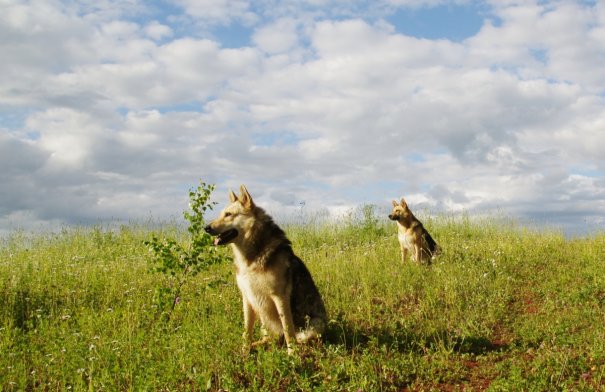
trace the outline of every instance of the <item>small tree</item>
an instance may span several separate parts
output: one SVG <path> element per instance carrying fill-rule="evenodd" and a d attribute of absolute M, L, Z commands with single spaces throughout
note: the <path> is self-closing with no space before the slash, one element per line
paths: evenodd
<path fill-rule="evenodd" d="M 217 203 L 208 201 L 215 188 L 214 184 L 206 184 L 202 180 L 196 189 L 190 189 L 189 194 L 190 201 L 189 205 L 191 212 L 186 211 L 182 214 L 189 223 L 188 230 L 190 241 L 184 246 L 171 238 L 165 238 L 161 239 L 154 235 L 151 240 L 143 242 L 149 249 L 153 256 L 150 262 L 152 271 L 168 275 L 167 284 L 157 288 L 154 299 L 158 306 L 159 312 L 168 320 L 180 299 L 181 289 L 188 279 L 207 269 L 211 266 L 225 261 L 227 257 L 219 252 L 213 244 L 213 238 L 204 231 L 204 213 L 208 210 L 212 210 Z"/>

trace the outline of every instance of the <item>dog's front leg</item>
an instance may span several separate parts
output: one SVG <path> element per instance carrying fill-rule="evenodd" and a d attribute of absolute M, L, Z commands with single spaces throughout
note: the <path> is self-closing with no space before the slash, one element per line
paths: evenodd
<path fill-rule="evenodd" d="M 408 254 L 408 252 L 407 248 L 403 245 L 400 246 L 401 250 L 401 254 L 402 262 L 403 263 L 405 264 Z"/>
<path fill-rule="evenodd" d="M 422 254 L 421 247 L 417 242 L 414 246 L 415 259 L 416 263 L 421 264 L 422 264 Z"/>
<path fill-rule="evenodd" d="M 294 350 L 293 346 L 296 341 L 294 333 L 295 329 L 291 310 L 290 301 L 288 296 L 274 295 L 271 297 L 275 305 L 281 322 L 285 340 L 287 346 L 288 354 L 292 354 Z"/>
<path fill-rule="evenodd" d="M 243 339 L 244 341 L 244 348 L 243 348 L 245 352 L 249 351 L 251 346 L 252 338 L 256 316 L 255 312 L 252 306 L 248 300 L 244 296 L 242 297 L 243 303 L 244 327 Z"/>

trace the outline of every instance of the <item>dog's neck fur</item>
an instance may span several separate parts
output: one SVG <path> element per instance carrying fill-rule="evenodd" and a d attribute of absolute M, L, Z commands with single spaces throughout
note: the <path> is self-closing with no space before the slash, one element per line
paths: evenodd
<path fill-rule="evenodd" d="M 398 227 L 403 231 L 414 228 L 420 225 L 421 225 L 420 221 L 415 217 L 411 211 L 408 211 L 408 213 L 407 217 L 401 217 L 397 221 Z"/>
<path fill-rule="evenodd" d="M 239 260 L 247 265 L 255 264 L 264 267 L 272 254 L 278 249 L 277 245 L 290 244 L 283 231 L 266 213 L 262 208 L 256 207 L 253 212 L 257 217 L 255 225 L 260 225 L 269 226 L 269 230 L 259 230 L 254 226 L 248 228 L 243 234 L 240 239 L 235 241 L 231 244 L 235 255 L 240 255 Z"/>

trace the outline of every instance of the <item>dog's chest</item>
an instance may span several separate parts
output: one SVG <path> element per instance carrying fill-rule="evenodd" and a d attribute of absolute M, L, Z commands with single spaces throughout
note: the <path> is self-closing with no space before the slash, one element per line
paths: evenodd
<path fill-rule="evenodd" d="M 267 281 L 263 275 L 259 273 L 253 271 L 247 270 L 244 271 L 240 270 L 236 277 L 238 286 L 244 295 L 248 298 L 261 298 L 268 297 L 271 291 Z"/>
<path fill-rule="evenodd" d="M 237 273 L 236 278 L 237 284 L 242 294 L 255 309 L 259 310 L 273 303 L 270 299 L 271 294 L 275 291 L 274 284 L 271 274 L 269 274 L 258 267 L 253 265 L 248 265 L 240 261 L 241 262 L 237 262 Z"/>
<path fill-rule="evenodd" d="M 398 239 L 400 243 L 404 246 L 409 249 L 413 248 L 414 241 L 414 237 L 412 233 L 408 233 L 406 229 L 404 227 L 402 230 L 401 226 L 398 232 Z"/>

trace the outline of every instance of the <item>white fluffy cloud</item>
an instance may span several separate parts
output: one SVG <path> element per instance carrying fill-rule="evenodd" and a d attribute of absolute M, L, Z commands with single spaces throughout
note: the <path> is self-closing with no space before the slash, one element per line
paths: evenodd
<path fill-rule="evenodd" d="M 202 23 L 207 24 L 229 24 L 235 21 L 239 21 L 248 24 L 252 24 L 256 21 L 258 17 L 254 12 L 250 10 L 251 6 L 251 1 L 245 0 L 179 0 L 176 2 L 183 6 L 186 13 Z"/>
<path fill-rule="evenodd" d="M 304 208 L 337 210 L 362 203 L 388 204 L 390 199 L 406 195 L 417 207 L 440 211 L 506 211 L 510 214 L 574 226 L 575 221 L 603 225 L 605 217 L 605 70 L 605 6 L 575 2 L 492 2 L 480 31 L 464 40 L 428 39 L 403 34 L 380 17 L 402 7 L 434 7 L 442 2 L 379 2 L 372 19 L 364 16 L 363 5 L 343 1 L 267 2 L 181 2 L 156 19 L 145 2 L 106 2 L 70 4 L 59 2 L 10 2 L 0 15 L 0 48 L 5 55 L 0 67 L 0 154 L 3 185 L 0 195 L 0 226 L 80 223 L 178 215 L 186 206 L 186 191 L 201 178 L 219 185 L 220 192 L 245 182 L 255 197 L 275 211 Z M 205 34 L 214 27 L 239 25 L 250 31 L 249 44 L 223 46 L 219 33 Z"/>
<path fill-rule="evenodd" d="M 297 31 L 297 21 L 291 18 L 283 18 L 267 26 L 262 27 L 257 30 L 252 38 L 257 47 L 270 54 L 283 53 L 288 51 L 297 46 L 299 39 L 299 35 Z"/>

